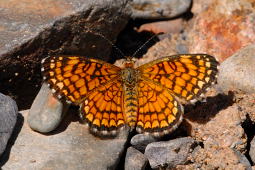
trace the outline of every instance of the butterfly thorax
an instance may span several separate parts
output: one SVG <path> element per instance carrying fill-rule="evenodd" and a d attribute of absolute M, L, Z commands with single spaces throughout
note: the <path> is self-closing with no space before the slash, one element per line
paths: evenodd
<path fill-rule="evenodd" d="M 125 66 L 125 68 L 121 70 L 121 77 L 123 82 L 124 100 L 124 113 L 127 124 L 132 128 L 134 128 L 136 124 L 137 120 L 138 104 L 137 98 L 138 98 L 137 88 L 138 76 L 139 73 L 138 70 L 134 69 L 132 65 L 130 63 L 126 63 Z"/>
<path fill-rule="evenodd" d="M 133 68 L 125 68 L 121 70 L 121 75 L 123 83 L 124 84 L 129 87 L 135 86 L 137 82 L 138 78 L 138 71 Z"/>

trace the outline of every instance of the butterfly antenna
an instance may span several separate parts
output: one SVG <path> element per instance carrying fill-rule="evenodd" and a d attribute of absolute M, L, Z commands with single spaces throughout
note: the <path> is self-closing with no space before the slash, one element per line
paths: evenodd
<path fill-rule="evenodd" d="M 132 57 L 136 57 L 135 56 L 141 49 L 145 47 L 145 45 L 146 45 L 153 39 L 160 34 L 156 34 L 151 37 L 141 46 L 133 53 Z"/>
<path fill-rule="evenodd" d="M 127 58 L 124 54 L 112 41 L 107 38 L 102 34 L 93 30 L 88 29 L 87 32 L 89 32 L 99 36 L 105 40 L 110 44 L 111 44 L 111 46 L 119 52 L 122 56 L 122 57 Z"/>

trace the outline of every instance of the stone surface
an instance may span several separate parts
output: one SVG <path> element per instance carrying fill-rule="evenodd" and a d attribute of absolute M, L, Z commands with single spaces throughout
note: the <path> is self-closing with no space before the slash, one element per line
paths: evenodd
<path fill-rule="evenodd" d="M 146 147 L 149 143 L 156 142 L 157 140 L 157 139 L 150 135 L 144 134 L 138 134 L 132 137 L 130 142 L 133 147 L 138 150 L 142 152 L 144 152 Z"/>
<path fill-rule="evenodd" d="M 15 126 L 18 112 L 18 109 L 15 101 L 11 99 L 11 98 L 0 93 L 0 157 L 3 152 L 4 152 L 8 141 L 12 133 Z"/>
<path fill-rule="evenodd" d="M 183 22 L 184 23 L 183 19 L 178 18 L 178 19 L 171 20 L 165 21 L 161 21 L 149 23 L 144 24 L 140 26 L 137 30 L 139 32 L 146 31 L 151 32 L 155 34 L 166 33 L 180 33 L 184 26 Z"/>
<path fill-rule="evenodd" d="M 191 2 L 193 2 L 192 4 L 191 11 L 195 16 L 199 15 L 202 11 L 203 12 L 208 9 L 210 5 L 212 5 L 213 2 L 215 2 L 215 0 L 206 0 L 208 1 L 200 0 L 194 0 Z"/>
<path fill-rule="evenodd" d="M 227 58 L 243 47 L 255 42 L 255 29 L 254 31 L 255 23 L 254 21 L 255 17 L 255 9 L 254 2 L 250 0 L 236 0 L 230 1 L 226 0 L 204 1 L 200 1 L 198 0 L 193 3 L 201 3 L 199 9 L 198 5 L 195 5 L 197 11 L 201 10 L 200 12 L 196 13 L 192 21 L 187 26 L 187 37 L 189 49 L 189 53 L 205 53 L 210 54 L 217 57 L 221 62 Z"/>
<path fill-rule="evenodd" d="M 250 161 L 248 160 L 246 156 L 239 151 L 237 151 L 233 150 L 235 151 L 235 155 L 236 155 L 239 161 L 246 169 L 251 170 L 252 169 Z"/>
<path fill-rule="evenodd" d="M 211 107 L 201 106 L 197 106 L 195 110 L 186 114 L 186 126 L 188 130 L 188 134 L 199 141 L 203 141 L 204 147 L 211 147 L 215 146 L 220 147 L 228 147 L 242 152 L 246 151 L 247 139 L 244 130 L 241 126 L 245 119 L 246 119 L 245 115 L 241 115 L 237 106 L 235 105 L 227 107 L 228 106 L 222 106 L 227 108 L 219 111 L 221 106 L 215 102 Z M 207 105 L 211 104 L 208 101 Z M 209 109 L 210 111 L 205 112 Z"/>
<path fill-rule="evenodd" d="M 129 147 L 127 150 L 126 156 L 125 159 L 125 170 L 144 170 L 148 162 L 148 159 L 140 152 L 134 148 L 133 147 Z"/>
<path fill-rule="evenodd" d="M 187 11 L 191 4 L 191 0 L 156 0 L 158 1 L 150 0 L 132 0 L 130 4 L 131 4 L 132 8 L 132 17 L 135 18 L 152 19 L 171 18 L 175 17 L 184 13 Z"/>
<path fill-rule="evenodd" d="M 249 155 L 253 163 L 255 162 L 255 137 L 253 137 L 250 143 L 250 148 Z"/>
<path fill-rule="evenodd" d="M 69 105 L 65 103 L 66 104 L 64 104 L 56 98 L 53 95 L 51 91 L 46 83 L 43 83 L 43 84 L 29 111 L 28 118 L 28 124 L 33 130 L 45 133 L 49 132 L 53 130 L 58 126 L 66 112 L 69 107 Z"/>
<path fill-rule="evenodd" d="M 218 79 L 218 87 L 223 91 L 227 91 L 234 90 L 236 91 L 241 90 L 248 93 L 255 93 L 255 76 L 252 74 L 255 73 L 255 44 L 252 44 L 242 49 L 227 59 L 221 64 Z"/>
<path fill-rule="evenodd" d="M 198 141 L 202 142 L 202 147 L 195 149 L 188 161 L 192 162 L 188 165 L 177 166 L 177 169 L 241 169 L 251 169 L 251 165 L 250 163 L 244 154 L 247 152 L 247 136 L 244 130 L 244 123 L 249 116 L 254 104 L 250 103 L 255 99 L 251 100 L 254 95 L 247 95 L 235 93 L 230 93 L 227 95 L 220 94 L 208 97 L 206 103 L 198 103 L 191 108 L 187 108 L 185 118 L 184 125 L 186 125 L 187 133 Z M 251 121 L 250 124 L 245 126 L 252 126 Z"/>
<path fill-rule="evenodd" d="M 178 138 L 173 140 L 167 141 L 155 142 L 151 143 L 146 147 L 145 154 L 149 161 L 151 168 L 157 168 L 164 167 L 171 168 L 176 166 L 177 165 L 186 163 L 188 157 L 192 150 L 195 145 L 195 141 L 191 138 L 189 137 L 186 137 L 182 138 Z"/>
<path fill-rule="evenodd" d="M 248 116 L 251 121 L 251 122 L 247 122 L 250 123 L 246 126 L 250 126 L 251 129 L 253 126 L 249 124 L 252 122 L 255 122 L 255 111 L 254 113 L 255 107 L 255 93 L 249 94 L 242 92 L 238 91 L 240 92 L 235 92 L 235 97 L 234 99 L 238 108 L 241 113 L 240 113 L 242 118 L 243 117 Z M 250 133 L 253 135 L 253 134 L 251 131 Z"/>
<path fill-rule="evenodd" d="M 142 57 L 144 58 L 139 59 L 139 62 L 143 63 L 147 63 L 153 60 L 155 60 L 159 58 L 177 54 L 183 54 L 188 53 L 188 48 L 186 45 L 186 40 L 184 40 L 184 36 L 186 35 L 180 34 L 172 34 L 171 36 L 167 35 L 166 36 L 165 38 L 158 42 L 154 45 L 148 49 L 147 53 Z"/>
<path fill-rule="evenodd" d="M 31 0 L 13 0 L 9 1 L 0 1 L 0 13 L 1 17 L 0 22 L 0 71 L 0 88 L 5 93 L 11 94 L 15 95 L 16 100 L 18 104 L 22 103 L 22 108 L 29 108 L 41 85 L 40 68 L 40 60 L 49 54 L 62 54 L 83 55 L 87 57 L 96 57 L 104 60 L 108 60 L 112 45 L 103 38 L 92 31 L 102 33 L 108 39 L 114 42 L 117 36 L 127 23 L 131 10 L 127 7 L 128 0 L 73 0 L 48 0 L 46 4 L 39 0 L 29 1 Z"/>
<path fill-rule="evenodd" d="M 75 169 L 77 170 L 90 169 L 100 170 L 105 169 L 114 169 L 118 163 L 121 156 L 122 155 L 127 138 L 128 133 L 127 129 L 123 129 L 118 137 L 111 139 L 103 139 L 97 138 L 90 134 L 87 127 L 78 122 L 78 116 L 74 116 L 78 113 L 73 113 L 69 111 L 60 126 L 53 132 L 45 135 L 32 131 L 29 127 L 27 123 L 24 123 L 20 132 L 14 144 L 11 149 L 11 152 L 3 155 L 3 159 L 1 159 L 0 164 L 3 170 L 16 169 L 20 169 L 21 166 L 24 169 L 66 169 L 70 170 Z M 24 117 L 24 122 L 26 122 L 28 111 L 23 111 L 22 114 Z"/>
<path fill-rule="evenodd" d="M 207 148 L 209 147 L 198 150 L 195 154 L 193 158 L 192 157 L 190 161 L 196 163 L 191 163 L 188 165 L 179 166 L 179 169 L 195 169 L 193 168 L 200 169 L 231 169 L 246 170 L 250 170 L 251 166 L 248 160 L 244 155 L 239 152 L 235 151 L 230 148 L 226 147 L 220 147 L 222 148 L 216 147 Z"/>

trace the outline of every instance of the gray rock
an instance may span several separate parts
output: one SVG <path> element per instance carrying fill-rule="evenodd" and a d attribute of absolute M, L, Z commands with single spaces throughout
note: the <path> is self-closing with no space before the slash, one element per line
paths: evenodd
<path fill-rule="evenodd" d="M 185 164 L 189 155 L 192 151 L 193 146 L 194 148 L 195 142 L 192 138 L 188 137 L 183 137 L 185 138 L 180 138 L 168 141 L 156 142 L 151 143 L 146 147 L 145 152 L 145 156 L 148 158 L 151 168 L 155 169 L 157 168 L 164 167 L 171 168 L 177 166 L 175 165 Z"/>
<path fill-rule="evenodd" d="M 144 152 L 144 151 L 146 147 L 149 143 L 156 142 L 157 140 L 157 139 L 150 135 L 144 134 L 138 134 L 132 137 L 130 142 L 133 147 L 142 152 Z"/>
<path fill-rule="evenodd" d="M 191 4 L 191 0 L 156 0 L 158 1 L 152 0 L 132 0 L 130 4 L 131 4 L 132 10 L 132 17 L 135 18 L 152 19 L 171 18 L 175 17 L 184 13 L 188 10 Z"/>
<path fill-rule="evenodd" d="M 148 159 L 139 151 L 132 147 L 129 147 L 127 150 L 127 151 L 125 159 L 125 170 L 144 170 L 148 162 Z"/>
<path fill-rule="evenodd" d="M 43 4 L 40 0 L 36 0 L 30 3 L 23 1 L 13 0 L 15 1 L 0 1 L 0 53 L 0 89 L 7 89 L 9 93 L 15 94 L 17 104 L 21 101 L 29 106 L 32 102 L 41 85 L 41 80 L 38 73 L 41 59 L 49 54 L 53 55 L 58 54 L 81 55 L 87 57 L 92 57 L 99 58 L 103 60 L 109 60 L 109 56 L 111 52 L 112 46 L 109 42 L 94 32 L 98 32 L 102 34 L 108 39 L 114 43 L 118 34 L 125 26 L 128 21 L 131 10 L 127 7 L 128 0 L 64 0 L 58 1 L 50 0 Z"/>
<path fill-rule="evenodd" d="M 69 107 L 69 105 L 68 104 L 64 104 L 53 96 L 53 95 L 46 83 L 43 83 L 43 84 L 29 111 L 28 118 L 28 123 L 29 125 L 33 130 L 45 133 L 49 132 L 53 130 L 58 126 Z"/>
<path fill-rule="evenodd" d="M 46 135 L 40 134 L 31 130 L 32 129 L 25 123 L 24 124 L 13 146 L 9 155 L 5 155 L 9 160 L 3 165 L 2 169 L 6 170 L 24 169 L 51 169 L 58 170 L 62 169 L 73 170 L 90 170 L 115 169 L 123 152 L 128 134 L 128 129 L 123 129 L 117 137 L 112 139 L 100 139 L 89 133 L 88 128 L 74 119 L 74 113 L 69 112 L 66 116 L 64 120 L 55 131 Z M 24 122 L 26 122 L 28 111 L 21 112 L 24 117 Z M 0 166 L 2 161 L 0 160 Z"/>
<path fill-rule="evenodd" d="M 218 79 L 218 88 L 223 91 L 236 90 L 242 90 L 242 91 L 250 93 L 255 92 L 255 77 L 253 73 L 255 73 L 255 44 L 246 47 L 242 49 L 227 59 L 221 64 Z"/>
<path fill-rule="evenodd" d="M 255 163 L 255 138 L 254 136 L 250 143 L 250 148 L 249 155 L 253 163 Z"/>
<path fill-rule="evenodd" d="M 246 170 L 252 170 L 252 169 L 251 165 L 249 161 L 246 157 L 247 156 L 243 155 L 240 151 L 235 151 L 235 153 L 239 159 L 239 162 L 242 164 L 246 167 Z"/>
<path fill-rule="evenodd" d="M 0 93 L 0 155 L 4 152 L 8 141 L 12 133 L 16 123 L 18 113 L 18 109 L 15 101 L 11 99 L 11 98 Z"/>

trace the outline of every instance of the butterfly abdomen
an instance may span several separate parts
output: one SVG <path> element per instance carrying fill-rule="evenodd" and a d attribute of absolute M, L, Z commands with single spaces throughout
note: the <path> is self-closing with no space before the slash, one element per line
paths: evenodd
<path fill-rule="evenodd" d="M 132 128 L 134 128 L 137 122 L 138 103 L 137 98 L 138 98 L 137 89 L 134 87 L 128 87 L 124 85 L 124 103 L 124 112 L 127 124 Z"/>
<path fill-rule="evenodd" d="M 123 106 L 124 108 L 124 115 L 126 119 L 127 124 L 132 128 L 134 128 L 135 127 L 137 122 L 138 103 L 138 99 L 137 86 L 136 88 L 137 82 L 137 77 L 138 75 L 137 70 L 136 70 L 131 67 L 127 67 L 129 68 L 126 68 L 121 71 L 121 75 L 123 82 L 124 100 Z"/>

